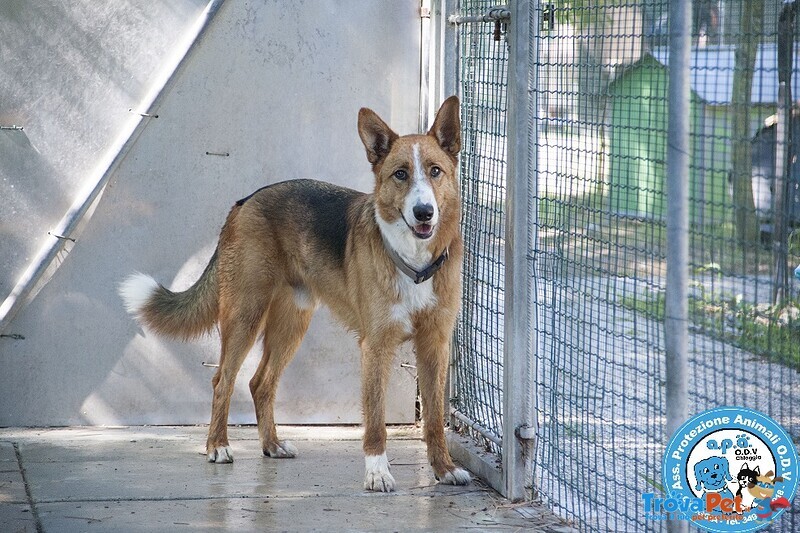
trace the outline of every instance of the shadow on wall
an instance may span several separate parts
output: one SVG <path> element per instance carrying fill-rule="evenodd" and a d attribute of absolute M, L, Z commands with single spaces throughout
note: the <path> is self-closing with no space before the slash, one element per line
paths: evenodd
<path fill-rule="evenodd" d="M 85 397 L 79 412 L 83 423 L 93 425 L 123 422 L 118 417 L 117 411 L 131 411 L 137 414 L 125 418 L 124 423 L 141 424 L 197 423 L 196 398 L 184 393 L 186 389 L 197 391 L 198 396 L 207 396 L 210 414 L 211 390 L 211 377 L 216 369 L 202 366 L 202 362 L 217 363 L 217 357 L 210 361 L 203 355 L 220 350 L 217 331 L 188 342 L 183 342 L 162 338 L 144 329 L 131 317 L 127 315 L 120 325 L 123 333 L 130 337 L 119 359 L 104 361 L 113 364 L 85 394 L 76 398 Z M 157 281 L 176 291 L 185 290 L 199 278 L 216 246 L 214 241 L 193 254 L 181 265 L 176 266 L 177 273 L 169 283 L 165 278 Z M 107 317 L 118 316 L 122 301 L 113 292 L 108 311 L 103 313 Z M 112 289 L 127 276 L 134 272 L 132 268 L 130 272 L 115 272 L 117 279 L 111 283 Z M 118 350 L 118 343 L 115 339 L 109 346 L 109 350 Z M 170 388 L 170 382 L 181 384 Z"/>

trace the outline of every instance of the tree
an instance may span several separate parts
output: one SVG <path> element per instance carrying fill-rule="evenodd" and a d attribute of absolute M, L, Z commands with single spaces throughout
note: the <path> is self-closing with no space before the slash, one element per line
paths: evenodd
<path fill-rule="evenodd" d="M 759 224 L 756 216 L 752 188 L 751 167 L 750 116 L 751 98 L 755 63 L 764 16 L 764 0 L 751 0 L 741 3 L 739 27 L 740 32 L 735 51 L 733 83 L 731 105 L 731 173 L 736 237 L 744 247 L 759 241 Z"/>

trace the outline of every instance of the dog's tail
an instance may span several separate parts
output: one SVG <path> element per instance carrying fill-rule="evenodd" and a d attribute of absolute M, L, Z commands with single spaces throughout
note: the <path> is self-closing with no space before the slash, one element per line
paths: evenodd
<path fill-rule="evenodd" d="M 119 292 L 129 313 L 133 315 L 145 326 L 156 333 L 185 340 L 198 336 L 208 331 L 216 321 L 218 313 L 217 268 L 217 253 L 216 250 L 200 278 L 189 288 L 182 292 L 173 292 L 159 284 L 150 276 L 140 273 L 135 273 L 119 285 Z"/>

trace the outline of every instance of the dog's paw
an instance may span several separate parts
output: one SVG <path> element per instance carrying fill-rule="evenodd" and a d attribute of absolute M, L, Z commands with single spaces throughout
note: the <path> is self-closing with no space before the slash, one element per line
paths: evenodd
<path fill-rule="evenodd" d="M 456 485 L 468 485 L 471 481 L 471 476 L 466 470 L 456 467 L 453 470 L 446 472 L 444 476 L 436 476 L 437 481 L 443 484 Z"/>
<path fill-rule="evenodd" d="M 395 481 L 389 470 L 389 463 L 385 453 L 378 456 L 365 456 L 365 463 L 366 469 L 364 487 L 367 490 L 379 492 L 390 492 L 394 491 Z"/>
<path fill-rule="evenodd" d="M 233 457 L 232 448 L 229 446 L 218 446 L 207 452 L 207 458 L 208 462 L 220 464 L 225 463 L 233 463 Z"/>
<path fill-rule="evenodd" d="M 265 456 L 273 458 L 295 458 L 298 452 L 296 447 L 290 441 L 278 441 L 277 443 L 273 443 L 266 446 L 263 451 Z"/>

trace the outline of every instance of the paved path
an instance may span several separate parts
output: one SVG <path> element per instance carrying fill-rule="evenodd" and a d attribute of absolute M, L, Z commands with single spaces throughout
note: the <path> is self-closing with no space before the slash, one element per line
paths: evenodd
<path fill-rule="evenodd" d="M 282 436 L 293 441 L 301 451 L 296 459 L 276 460 L 262 457 L 255 427 L 232 428 L 230 434 L 236 461 L 230 465 L 208 465 L 203 454 L 206 427 L 136 427 L 110 428 L 0 429 L 0 528 L 3 532 L 232 531 L 565 531 L 536 507 L 511 505 L 478 481 L 464 488 L 435 484 L 417 428 L 399 428 L 390 430 L 389 455 L 399 490 L 391 494 L 368 493 L 362 489 L 364 465 L 359 443 L 360 428 L 282 428 Z"/>

